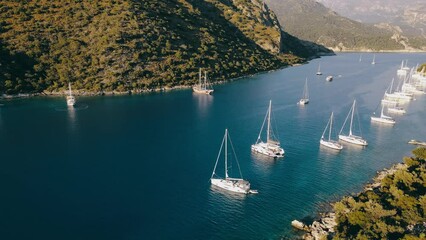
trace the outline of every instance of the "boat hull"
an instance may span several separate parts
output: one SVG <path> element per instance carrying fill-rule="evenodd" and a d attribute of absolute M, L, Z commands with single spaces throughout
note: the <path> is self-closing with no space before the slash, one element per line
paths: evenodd
<path fill-rule="evenodd" d="M 339 143 L 335 141 L 331 141 L 331 140 L 329 141 L 322 139 L 320 140 L 320 144 L 326 147 L 337 150 L 342 150 L 343 148 L 343 146 Z"/>
<path fill-rule="evenodd" d="M 371 119 L 371 121 L 379 123 L 388 124 L 392 125 L 396 123 L 395 120 L 389 118 L 375 117 L 372 116 Z"/>
<path fill-rule="evenodd" d="M 395 108 L 388 108 L 388 112 L 390 113 L 399 114 L 405 114 L 406 112 L 403 108 L 399 108 L 397 107 Z"/>
<path fill-rule="evenodd" d="M 367 141 L 362 138 L 358 136 L 352 135 L 339 135 L 339 140 L 357 145 L 366 146 L 368 145 Z"/>
<path fill-rule="evenodd" d="M 73 96 L 67 96 L 67 100 L 66 98 L 67 104 L 69 106 L 75 106 L 76 102 L 75 97 Z"/>
<path fill-rule="evenodd" d="M 211 180 L 211 184 L 218 187 L 231 192 L 238 193 L 246 194 L 250 193 L 250 184 L 248 181 L 241 179 L 222 179 L 212 178 Z"/>
<path fill-rule="evenodd" d="M 297 103 L 300 105 L 305 105 L 309 103 L 309 99 L 302 99 Z"/>
<path fill-rule="evenodd" d="M 196 93 L 204 94 L 209 95 L 210 95 L 215 91 L 212 89 L 202 89 L 195 87 L 193 87 L 193 91 Z"/>
<path fill-rule="evenodd" d="M 283 148 L 282 148 L 278 145 L 268 143 L 260 142 L 261 143 L 253 144 L 251 147 L 252 151 L 255 152 L 271 157 L 276 158 L 284 157 L 285 152 Z"/>

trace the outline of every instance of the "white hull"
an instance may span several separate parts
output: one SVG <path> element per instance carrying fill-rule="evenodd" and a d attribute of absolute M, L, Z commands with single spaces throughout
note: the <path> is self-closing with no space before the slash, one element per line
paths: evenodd
<path fill-rule="evenodd" d="M 391 105 L 397 105 L 398 103 L 398 101 L 385 99 L 382 99 L 381 102 L 382 104 Z"/>
<path fill-rule="evenodd" d="M 363 146 L 367 146 L 368 145 L 367 141 L 360 137 L 355 135 L 339 135 L 339 139 L 346 142 L 354 144 Z"/>
<path fill-rule="evenodd" d="M 393 107 L 395 108 L 388 108 L 388 112 L 390 113 L 399 114 L 405 114 L 406 112 L 403 108 L 397 107 Z"/>
<path fill-rule="evenodd" d="M 74 96 L 67 96 L 67 100 L 66 98 L 67 104 L 69 106 L 75 106 L 76 102 Z"/>
<path fill-rule="evenodd" d="M 204 94 L 209 95 L 210 95 L 215 91 L 212 89 L 204 89 L 197 87 L 193 87 L 193 91 L 196 93 Z"/>
<path fill-rule="evenodd" d="M 276 158 L 280 157 L 284 157 L 285 152 L 283 148 L 282 149 L 279 145 L 268 143 L 260 142 L 256 144 L 253 144 L 251 147 L 252 151 L 263 154 L 267 156 Z"/>
<path fill-rule="evenodd" d="M 222 179 L 212 178 L 211 180 L 211 184 L 218 187 L 226 190 L 232 192 L 246 194 L 250 193 L 250 184 L 248 181 L 241 179 L 236 179 L 232 178 Z"/>
<path fill-rule="evenodd" d="M 335 141 L 332 140 L 328 141 L 324 139 L 321 139 L 320 142 L 320 144 L 326 147 L 337 150 L 342 150 L 343 148 L 343 146 L 339 143 Z"/>
<path fill-rule="evenodd" d="M 300 105 L 305 105 L 309 103 L 309 99 L 300 99 L 298 103 Z"/>
<path fill-rule="evenodd" d="M 388 100 L 389 98 L 392 99 L 396 99 L 400 100 L 409 101 L 413 99 L 413 98 L 412 94 L 405 93 L 399 92 L 396 92 L 392 93 L 385 93 L 385 96 Z"/>
<path fill-rule="evenodd" d="M 321 72 L 317 72 L 316 75 L 322 75 L 322 73 Z"/>
<path fill-rule="evenodd" d="M 328 76 L 326 79 L 326 81 L 330 81 L 329 82 L 333 80 L 333 76 Z"/>
<path fill-rule="evenodd" d="M 371 119 L 371 121 L 381 123 L 388 124 L 392 124 L 392 125 L 396 123 L 395 120 L 391 119 L 391 118 L 375 117 L 372 116 Z"/>

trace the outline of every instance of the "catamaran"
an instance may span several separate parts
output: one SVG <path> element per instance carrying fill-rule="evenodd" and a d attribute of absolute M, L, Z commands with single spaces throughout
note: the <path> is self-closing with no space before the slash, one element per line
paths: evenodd
<path fill-rule="evenodd" d="M 212 185 L 213 185 L 231 192 L 247 194 L 252 193 L 257 193 L 257 190 L 251 190 L 249 181 L 243 179 L 238 161 L 235 155 L 235 152 L 233 148 L 232 142 L 230 138 L 228 133 L 228 129 L 225 129 L 225 133 L 222 142 L 217 158 L 214 168 L 213 172 L 210 179 Z M 234 155 L 238 168 L 240 174 L 240 178 L 235 178 L 229 177 L 228 172 L 228 140 L 229 138 Z M 218 163 L 220 157 L 224 146 L 224 156 L 225 176 L 226 177 L 222 178 L 216 175 L 216 170 Z"/>
<path fill-rule="evenodd" d="M 309 103 L 309 95 L 307 82 L 307 78 L 306 77 L 304 88 L 302 95 L 302 97 L 299 101 L 298 104 L 300 105 L 304 105 Z"/>
<path fill-rule="evenodd" d="M 388 124 L 392 124 L 392 125 L 396 123 L 396 121 L 391 117 L 384 114 L 384 106 L 382 103 L 381 112 L 381 113 L 379 117 L 375 116 L 371 116 L 371 121 L 381 123 Z"/>
<path fill-rule="evenodd" d="M 205 70 L 205 73 L 203 81 L 202 78 L 201 68 L 200 67 L 199 74 L 199 83 L 193 87 L 193 91 L 196 93 L 201 93 L 209 95 L 211 95 L 214 91 L 212 87 L 210 85 L 207 78 L 207 74 Z"/>
<path fill-rule="evenodd" d="M 320 144 L 327 147 L 337 150 L 339 150 L 343 149 L 343 147 L 340 143 L 336 141 L 331 139 L 331 135 L 333 122 L 333 112 L 332 112 L 329 120 L 324 130 L 320 140 Z M 327 128 L 329 129 L 328 134 L 328 138 L 327 140 L 324 136 L 327 130 Z"/>
<path fill-rule="evenodd" d="M 354 144 L 363 146 L 367 146 L 368 144 L 366 140 L 365 140 L 360 136 L 354 135 L 352 130 L 353 126 L 353 119 L 355 111 L 356 100 L 354 100 L 353 104 L 349 112 L 341 129 L 339 133 L 339 139 L 346 142 Z M 349 134 L 347 135 L 343 135 L 342 133 L 347 121 L 349 117 L 350 115 L 351 117 L 350 121 Z"/>
<path fill-rule="evenodd" d="M 321 67 L 319 63 L 318 68 L 316 75 L 322 75 L 322 73 L 320 67 Z"/>
<path fill-rule="evenodd" d="M 66 98 L 67 104 L 69 106 L 75 106 L 76 102 L 75 98 L 72 94 L 71 85 L 69 82 L 69 94 Z"/>
<path fill-rule="evenodd" d="M 271 127 L 271 101 L 270 101 L 268 109 L 258 137 L 256 143 L 251 146 L 252 151 L 260 153 L 274 158 L 283 157 L 285 152 L 283 148 L 281 148 L 279 140 L 275 137 Z M 261 141 L 261 135 L 266 121 L 267 123 L 266 138 L 266 142 Z"/>

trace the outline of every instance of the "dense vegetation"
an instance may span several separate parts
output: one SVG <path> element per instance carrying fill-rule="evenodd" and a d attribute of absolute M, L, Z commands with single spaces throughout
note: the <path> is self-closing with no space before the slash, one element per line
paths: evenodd
<path fill-rule="evenodd" d="M 288 38 L 295 43 L 281 43 L 281 30 L 275 17 L 259 0 L 203 0 L 146 0 L 52 1 L 42 0 L 20 1 L 5 0 L 0 2 L 0 93 L 10 94 L 24 92 L 59 91 L 64 89 L 68 82 L 72 83 L 74 89 L 91 92 L 140 90 L 191 84 L 197 80 L 198 67 L 208 71 L 211 79 L 217 81 L 277 68 L 302 61 L 302 57 L 312 56 L 316 51 L 305 47 L 299 48 L 297 52 L 284 46 L 299 45 L 298 39 Z"/>
<path fill-rule="evenodd" d="M 398 37 L 394 36 L 392 31 L 361 23 L 341 16 L 327 8 L 323 5 L 313 0 L 265 0 L 274 12 L 275 12 L 285 31 L 299 38 L 317 43 L 338 50 L 396 50 L 405 49 L 404 45 L 400 43 Z"/>
<path fill-rule="evenodd" d="M 418 72 L 424 71 L 422 72 L 426 74 L 426 63 L 424 63 L 420 65 L 417 69 Z"/>
<path fill-rule="evenodd" d="M 347 197 L 335 204 L 336 219 L 337 223 L 335 239 L 426 239 L 426 148 L 418 148 L 413 151 L 414 156 L 404 158 L 405 167 L 396 171 L 394 174 L 387 175 L 381 182 L 381 186 L 377 188 L 365 191 L 355 197 Z"/>

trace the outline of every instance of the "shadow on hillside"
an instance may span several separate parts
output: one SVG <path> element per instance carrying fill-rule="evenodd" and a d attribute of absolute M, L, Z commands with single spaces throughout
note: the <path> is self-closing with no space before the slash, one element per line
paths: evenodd
<path fill-rule="evenodd" d="M 7 94 L 28 93 L 36 91 L 31 81 L 36 81 L 35 73 L 34 70 L 35 60 L 30 57 L 26 54 L 22 52 L 13 53 L 8 49 L 6 44 L 0 39 L 0 94 L 6 93 Z"/>
<path fill-rule="evenodd" d="M 281 52 L 286 53 L 293 54 L 299 57 L 310 59 L 321 56 L 334 55 L 335 53 L 331 50 L 321 45 L 317 44 L 313 42 L 302 40 L 283 31 L 281 33 Z"/>

